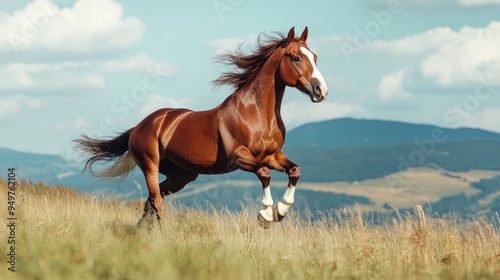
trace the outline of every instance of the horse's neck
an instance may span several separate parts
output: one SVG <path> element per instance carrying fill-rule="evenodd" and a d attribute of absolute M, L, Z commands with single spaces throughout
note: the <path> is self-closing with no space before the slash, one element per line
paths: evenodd
<path fill-rule="evenodd" d="M 283 125 L 281 114 L 281 105 L 285 89 L 285 85 L 284 84 L 276 73 L 277 73 L 282 52 L 279 48 L 268 60 L 263 66 L 259 73 L 257 78 L 253 80 L 250 84 L 244 87 L 240 92 L 236 93 L 241 98 L 255 102 L 256 108 L 262 113 L 261 115 L 266 116 L 266 120 L 268 123 L 275 120 L 279 127 Z"/>

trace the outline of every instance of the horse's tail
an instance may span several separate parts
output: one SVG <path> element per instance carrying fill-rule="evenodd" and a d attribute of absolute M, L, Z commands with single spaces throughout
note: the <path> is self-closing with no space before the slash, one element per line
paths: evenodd
<path fill-rule="evenodd" d="M 81 150 L 81 155 L 90 154 L 91 156 L 87 161 L 83 170 L 87 169 L 93 176 L 100 178 L 114 178 L 118 177 L 119 180 L 124 180 L 130 172 L 132 172 L 136 164 L 132 156 L 128 151 L 129 138 L 133 128 L 112 139 L 94 139 L 86 135 L 82 135 L 82 138 L 73 140 L 76 144 L 75 148 Z M 113 161 L 114 159 L 115 161 L 113 165 L 102 170 L 98 171 L 93 170 L 93 164 L 98 161 L 109 162 Z"/>

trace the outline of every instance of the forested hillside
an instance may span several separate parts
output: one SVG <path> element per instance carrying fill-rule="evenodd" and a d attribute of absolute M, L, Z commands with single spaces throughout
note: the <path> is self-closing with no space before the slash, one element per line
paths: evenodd
<path fill-rule="evenodd" d="M 302 167 L 303 174 L 302 179 L 306 181 L 317 182 L 350 181 L 359 181 L 387 176 L 393 173 L 411 168 L 424 166 L 434 168 L 439 168 L 450 171 L 468 171 L 473 169 L 492 170 L 500 170 L 500 140 L 469 140 L 467 141 L 449 141 L 439 144 L 435 142 L 435 148 L 424 150 L 412 143 L 399 145 L 344 149 L 340 150 L 321 148 L 291 148 L 287 150 L 287 155 Z"/>
<path fill-rule="evenodd" d="M 446 197 L 437 202 L 430 204 L 430 211 L 437 213 L 441 216 L 448 216 L 452 215 L 456 218 L 463 218 L 469 220 L 473 220 L 481 217 L 491 219 L 499 218 L 500 210 L 500 175 L 490 179 L 485 179 L 472 183 L 471 186 L 481 191 L 471 197 L 463 193 L 456 195 Z"/>

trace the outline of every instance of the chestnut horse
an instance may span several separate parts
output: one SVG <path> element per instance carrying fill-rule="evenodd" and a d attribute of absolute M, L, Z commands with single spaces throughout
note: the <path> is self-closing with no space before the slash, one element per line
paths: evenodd
<path fill-rule="evenodd" d="M 154 215 L 159 221 L 164 207 L 164 196 L 178 192 L 187 184 L 195 180 L 199 174 L 223 174 L 239 169 L 256 174 L 263 187 L 263 195 L 262 202 L 265 208 L 259 212 L 258 221 L 263 228 L 269 228 L 273 221 L 278 222 L 284 218 L 294 201 L 294 192 L 300 176 L 300 168 L 286 157 L 281 149 L 284 143 L 286 130 L 280 113 L 282 100 L 286 86 L 295 87 L 309 96 L 312 102 L 320 102 L 326 98 L 328 90 L 325 80 L 315 65 L 317 57 L 308 47 L 306 43 L 308 32 L 307 26 L 299 38 L 295 37 L 294 27 L 290 29 L 287 36 L 269 37 L 265 40 L 258 39 L 257 48 L 252 54 L 246 55 L 239 51 L 219 57 L 221 62 L 234 66 L 238 71 L 223 73 L 213 84 L 217 86 L 227 84 L 234 86 L 235 92 L 229 96 L 218 106 L 211 110 L 197 112 L 186 109 L 177 109 L 165 108 L 152 113 L 134 127 L 113 139 L 93 139 L 85 135 L 75 141 L 78 149 L 91 155 L 84 167 L 97 177 L 120 177 L 124 179 L 136 165 L 143 171 L 149 192 L 149 196 L 145 203 L 144 212 L 138 224 L 147 219 L 151 225 Z M 270 188 L 270 169 L 288 173 L 289 182 L 283 200 L 274 206 Z M 92 170 L 92 165 L 97 161 L 111 161 L 116 160 L 112 166 L 99 172 Z M 166 180 L 160 183 L 158 173 L 166 175 Z"/>

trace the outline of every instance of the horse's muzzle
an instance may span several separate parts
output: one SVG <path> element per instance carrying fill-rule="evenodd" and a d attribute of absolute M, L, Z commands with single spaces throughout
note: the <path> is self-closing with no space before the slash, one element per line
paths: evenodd
<path fill-rule="evenodd" d="M 297 88 L 308 95 L 313 103 L 318 103 L 322 101 L 327 98 L 326 97 L 328 92 L 328 88 L 325 84 L 320 82 L 318 79 L 314 78 L 308 79 L 304 77 L 300 77 L 298 81 Z"/>
<path fill-rule="evenodd" d="M 310 93 L 311 100 L 316 103 L 323 101 L 327 97 L 328 91 L 328 87 L 317 80 L 318 79 L 312 78 L 311 83 L 312 89 Z"/>

